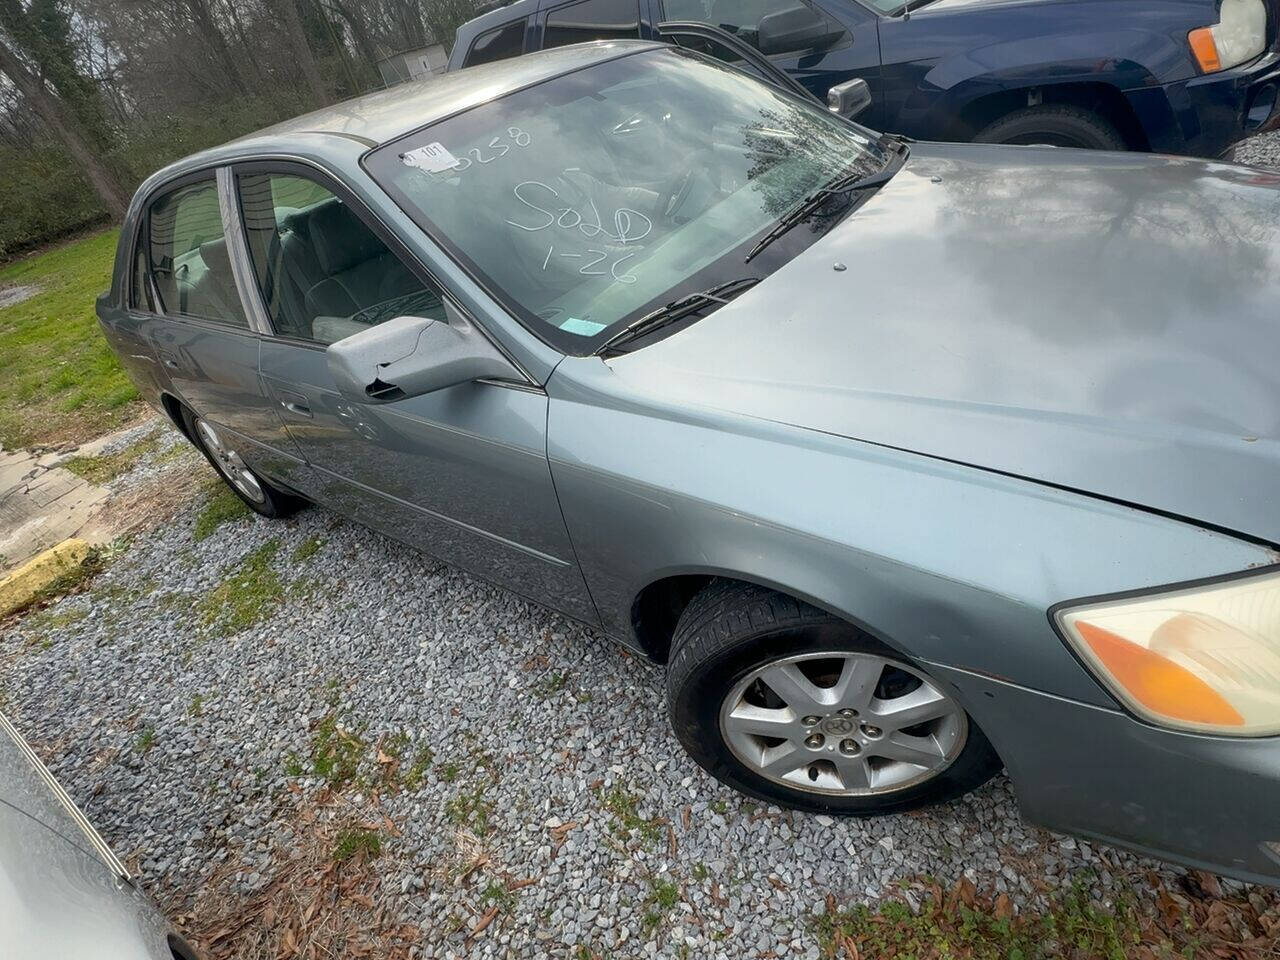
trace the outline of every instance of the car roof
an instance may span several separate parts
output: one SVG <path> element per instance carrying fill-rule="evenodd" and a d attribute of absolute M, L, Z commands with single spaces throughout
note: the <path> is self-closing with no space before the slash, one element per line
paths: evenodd
<path fill-rule="evenodd" d="M 638 40 L 613 40 L 575 44 L 411 81 L 380 91 L 366 94 L 278 123 L 179 160 L 149 177 L 139 193 L 198 168 L 264 155 L 278 155 L 308 140 L 310 149 L 325 148 L 317 140 L 346 145 L 348 154 L 353 142 L 363 149 L 374 147 L 460 111 L 474 107 L 524 87 L 591 65 L 644 50 L 664 48 L 664 44 Z"/>
<path fill-rule="evenodd" d="M 274 139 L 300 133 L 322 133 L 360 140 L 374 147 L 447 116 L 548 78 L 643 49 L 663 46 L 648 40 L 599 41 L 565 46 L 429 77 L 360 96 L 274 125 L 231 142 L 239 144 L 261 139 Z"/>

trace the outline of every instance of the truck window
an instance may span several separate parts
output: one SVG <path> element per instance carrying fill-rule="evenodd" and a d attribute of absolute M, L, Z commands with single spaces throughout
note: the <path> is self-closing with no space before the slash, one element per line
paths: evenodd
<path fill-rule="evenodd" d="M 547 48 L 587 41 L 605 39 L 635 38 L 639 36 L 639 12 L 636 0 L 583 0 L 553 9 L 547 16 L 542 47 Z"/>
<path fill-rule="evenodd" d="M 525 18 L 504 24 L 482 34 L 476 38 L 467 54 L 463 66 L 469 66 L 492 62 L 520 55 L 523 51 L 526 25 Z"/>

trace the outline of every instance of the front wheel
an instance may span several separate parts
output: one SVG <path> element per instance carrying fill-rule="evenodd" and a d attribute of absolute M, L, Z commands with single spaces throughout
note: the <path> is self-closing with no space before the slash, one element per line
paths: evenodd
<path fill-rule="evenodd" d="M 904 811 L 955 797 L 986 782 L 1001 766 L 987 739 L 940 682 L 844 621 L 784 595 L 757 586 L 730 581 L 714 581 L 692 601 L 678 622 L 668 674 L 668 704 L 677 737 L 695 760 L 713 776 L 737 790 L 779 805 L 808 811 L 865 816 Z"/>
<path fill-rule="evenodd" d="M 1049 104 L 1017 110 L 999 119 L 983 130 L 975 138 L 975 142 L 1030 145 L 1048 145 L 1073 148 L 1122 151 L 1128 149 L 1128 145 L 1113 125 L 1099 114 L 1079 107 Z"/>

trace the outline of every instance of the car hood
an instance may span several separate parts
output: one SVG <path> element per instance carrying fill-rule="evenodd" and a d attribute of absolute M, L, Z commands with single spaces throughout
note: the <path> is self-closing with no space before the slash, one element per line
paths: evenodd
<path fill-rule="evenodd" d="M 1103 154 L 1035 147 L 915 144 L 909 162 L 873 199 L 764 282 L 703 320 L 649 347 L 609 362 L 618 376 L 655 395 L 938 457 L 1143 506 L 1280 544 L 1280 175 L 1239 166 L 1139 154 Z"/>

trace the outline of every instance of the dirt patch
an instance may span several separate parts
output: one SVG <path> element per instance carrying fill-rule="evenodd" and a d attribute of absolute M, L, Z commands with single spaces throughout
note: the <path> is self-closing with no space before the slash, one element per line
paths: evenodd
<path fill-rule="evenodd" d="M 38 285 L 29 284 L 25 285 L 16 285 L 0 289 L 0 309 L 16 305 L 38 294 L 41 289 Z"/>
<path fill-rule="evenodd" d="M 237 890 L 234 880 L 241 864 L 233 857 L 210 878 L 193 902 L 181 909 L 169 908 L 179 930 L 210 960 L 271 960 L 286 956 L 302 960 L 341 960 L 365 957 L 392 960 L 408 960 L 411 946 L 421 941 L 421 929 L 395 920 L 385 905 L 376 861 L 380 846 L 374 839 L 395 828 L 374 810 L 357 808 L 323 795 L 314 801 L 297 800 L 298 809 L 287 829 L 289 842 L 276 844 L 272 874 L 259 893 L 245 894 Z"/>
<path fill-rule="evenodd" d="M 189 469 L 189 466 L 176 465 L 117 493 L 100 505 L 89 521 L 88 530 L 101 534 L 100 539 L 109 540 L 137 535 L 159 527 L 185 512 L 210 486 L 217 478 L 206 471 Z"/>

